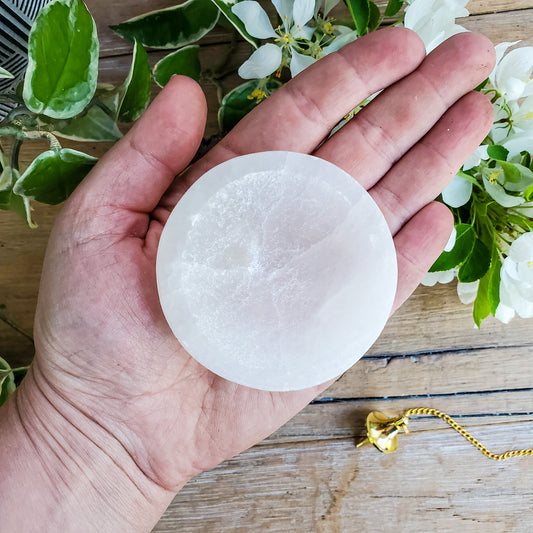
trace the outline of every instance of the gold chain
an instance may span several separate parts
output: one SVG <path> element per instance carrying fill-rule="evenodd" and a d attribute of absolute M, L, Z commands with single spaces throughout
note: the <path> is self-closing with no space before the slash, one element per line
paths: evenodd
<path fill-rule="evenodd" d="M 448 415 L 436 409 L 424 407 L 407 409 L 403 416 L 408 418 L 409 416 L 418 415 L 429 415 L 437 417 L 441 419 L 451 426 L 456 431 L 460 434 L 486 456 L 491 459 L 499 461 L 517 456 L 529 456 L 533 455 L 533 449 L 526 449 L 512 450 L 499 454 L 494 453 L 489 450 L 468 432 L 463 428 L 453 419 Z"/>

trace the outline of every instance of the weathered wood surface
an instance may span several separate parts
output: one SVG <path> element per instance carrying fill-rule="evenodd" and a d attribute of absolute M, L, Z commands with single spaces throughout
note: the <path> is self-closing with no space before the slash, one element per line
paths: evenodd
<path fill-rule="evenodd" d="M 261 444 L 191 481 L 178 495 L 154 531 L 159 532 L 349 532 L 353 531 L 530 532 L 533 518 L 533 457 L 498 463 L 486 459 L 441 421 L 430 417 L 412 418 L 410 436 L 400 436 L 400 450 L 386 457 L 370 447 L 356 449 L 353 444 L 363 434 L 365 415 L 374 408 L 395 415 L 412 406 L 434 407 L 451 413 L 493 451 L 533 446 L 533 322 L 516 319 L 508 326 L 489 319 L 478 332 L 473 326 L 470 309 L 458 302 L 453 284 L 431 288 L 420 287 L 390 322 L 368 355 L 308 407 Z M 35 216 L 41 227 L 33 232 L 13 214 L 0 212 L 0 306 L 0 312 L 30 334 L 46 240 L 58 207 L 37 206 Z M 101 81 L 121 82 L 128 72 L 131 46 L 108 30 L 107 26 L 156 8 L 174 6 L 174 0 L 120 0 L 86 0 L 98 23 L 101 39 Z M 495 42 L 522 39 L 533 45 L 533 0 L 475 0 L 468 5 L 472 16 L 462 22 L 467 28 L 487 34 Z M 32 356 L 32 342 L 0 320 L 0 353 L 14 364 L 28 362 Z M 215 66 L 227 48 L 227 34 L 218 29 L 203 40 L 201 60 L 204 66 Z M 206 82 L 204 86 L 210 110 L 206 135 L 216 134 L 216 86 Z M 250 52 L 249 46 L 241 42 L 232 58 L 233 65 L 239 65 Z M 40 148 L 36 143 L 24 147 L 24 159 L 30 161 Z M 84 150 L 100 156 L 109 145 L 83 145 Z M 163 55 L 159 51 L 150 51 L 152 65 Z M 229 88 L 239 82 L 235 76 L 225 82 Z"/>

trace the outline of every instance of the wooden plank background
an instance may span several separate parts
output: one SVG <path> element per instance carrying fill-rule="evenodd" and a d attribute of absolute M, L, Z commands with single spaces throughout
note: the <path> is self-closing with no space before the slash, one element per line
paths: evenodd
<path fill-rule="evenodd" d="M 507 326 L 488 319 L 479 331 L 474 328 L 470 308 L 458 303 L 454 284 L 429 288 L 421 287 L 393 317 L 369 354 L 307 408 L 262 443 L 191 481 L 178 495 L 154 531 L 159 532 L 267 532 L 436 531 L 530 532 L 533 515 L 533 458 L 521 458 L 499 463 L 488 460 L 439 420 L 425 417 L 411 421 L 411 435 L 401 437 L 399 452 L 384 456 L 371 447 L 356 449 L 353 443 L 361 437 L 367 412 L 376 408 L 395 415 L 410 407 L 423 405 L 448 411 L 494 451 L 533 446 L 533 322 L 517 319 Z M 0 354 L 15 365 L 26 363 L 32 358 L 31 330 L 42 261 L 49 231 L 59 208 L 36 206 L 37 230 L 29 230 L 14 214 L 0 212 Z M 101 81 L 120 83 L 128 71 L 132 48 L 106 27 L 150 10 L 175 5 L 174 0 L 85 0 L 98 23 L 101 42 Z M 495 43 L 520 39 L 533 46 L 533 0 L 474 0 L 468 6 L 472 15 L 461 22 L 469 29 L 487 34 Z M 218 28 L 202 41 L 201 60 L 206 68 L 217 64 L 227 48 L 228 33 Z M 216 134 L 216 87 L 207 80 L 204 85 L 210 111 L 205 136 Z M 248 45 L 240 42 L 230 62 L 237 66 L 251 53 Z M 29 162 L 41 146 L 33 142 L 24 147 L 23 158 Z M 109 146 L 93 144 L 81 147 L 93 155 L 101 155 Z M 164 54 L 153 50 L 150 54 L 152 65 Z M 239 82 L 235 76 L 225 82 L 226 90 Z"/>

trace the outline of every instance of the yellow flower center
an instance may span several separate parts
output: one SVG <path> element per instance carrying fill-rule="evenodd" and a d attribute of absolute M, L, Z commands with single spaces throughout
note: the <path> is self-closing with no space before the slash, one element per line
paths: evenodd
<path fill-rule="evenodd" d="M 489 182 L 492 184 L 496 184 L 497 182 L 497 180 L 501 172 L 499 170 L 489 175 Z"/>
<path fill-rule="evenodd" d="M 258 88 L 246 97 L 250 100 L 251 100 L 255 99 L 258 103 L 265 99 L 267 95 L 266 92 Z"/>
<path fill-rule="evenodd" d="M 286 45 L 287 44 L 291 44 L 294 40 L 293 36 L 289 33 L 286 33 L 282 35 L 282 38 Z"/>

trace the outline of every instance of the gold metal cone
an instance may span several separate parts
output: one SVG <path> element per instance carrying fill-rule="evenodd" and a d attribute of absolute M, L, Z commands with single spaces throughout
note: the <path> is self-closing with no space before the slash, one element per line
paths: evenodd
<path fill-rule="evenodd" d="M 389 418 L 380 412 L 373 411 L 366 418 L 367 437 L 370 442 L 383 453 L 391 453 L 397 450 L 398 444 L 398 433 L 402 428 L 404 429 L 408 421 L 407 417 Z"/>

